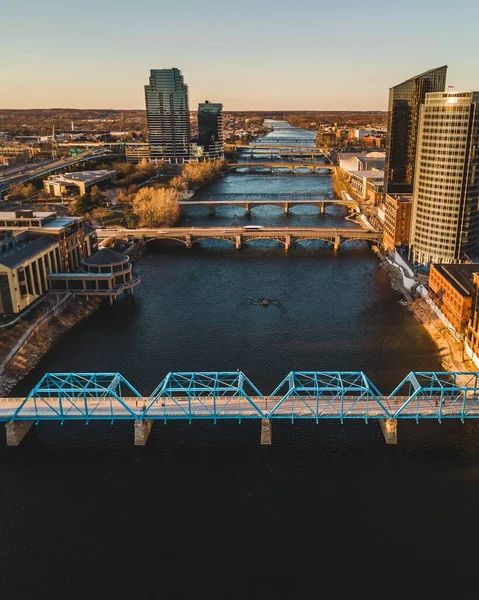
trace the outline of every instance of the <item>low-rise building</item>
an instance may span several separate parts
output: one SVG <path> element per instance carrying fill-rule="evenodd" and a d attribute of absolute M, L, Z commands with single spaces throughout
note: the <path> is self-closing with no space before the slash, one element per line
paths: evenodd
<path fill-rule="evenodd" d="M 339 167 L 343 170 L 348 172 L 355 171 L 366 171 L 375 169 L 382 170 L 384 169 L 385 161 L 385 152 L 372 152 L 366 153 L 339 153 Z"/>
<path fill-rule="evenodd" d="M 352 187 L 363 200 L 370 200 L 377 204 L 382 196 L 384 184 L 384 171 L 374 169 L 370 171 L 349 171 L 349 182 Z"/>
<path fill-rule="evenodd" d="M 126 162 L 134 164 L 140 163 L 144 160 L 149 160 L 149 145 L 146 143 L 134 142 L 126 143 L 124 147 L 125 149 L 125 156 Z"/>
<path fill-rule="evenodd" d="M 430 266 L 429 283 L 429 298 L 436 308 L 436 312 L 447 325 L 455 330 L 458 334 L 463 335 L 471 317 L 472 301 L 475 292 L 473 279 L 476 273 L 479 273 L 479 264 L 458 264 L 434 264 Z"/>
<path fill-rule="evenodd" d="M 112 302 L 122 292 L 131 293 L 134 286 L 138 285 L 140 279 L 132 273 L 132 268 L 128 258 L 108 249 L 98 251 L 98 244 L 95 230 L 80 217 L 57 217 L 55 213 L 36 213 L 32 211 L 18 211 L 14 213 L 0 213 L 0 223 L 5 228 L 0 230 L 0 314 L 16 314 L 23 311 L 49 291 L 61 292 L 92 296 L 109 296 Z"/>
<path fill-rule="evenodd" d="M 104 187 L 116 181 L 116 172 L 113 170 L 97 170 L 95 171 L 83 171 L 52 175 L 43 182 L 45 192 L 53 196 L 60 197 L 64 195 L 72 195 L 76 193 L 83 195 L 90 191 L 93 186 Z"/>
<path fill-rule="evenodd" d="M 466 330 L 465 343 L 465 352 L 479 369 L 479 273 L 473 273 L 473 289 L 471 311 L 471 316 Z"/>
<path fill-rule="evenodd" d="M 409 246 L 411 224 L 412 204 L 412 195 L 391 195 L 387 194 L 383 207 L 384 215 L 384 225 L 383 244 L 384 248 L 392 251 L 399 246 Z"/>

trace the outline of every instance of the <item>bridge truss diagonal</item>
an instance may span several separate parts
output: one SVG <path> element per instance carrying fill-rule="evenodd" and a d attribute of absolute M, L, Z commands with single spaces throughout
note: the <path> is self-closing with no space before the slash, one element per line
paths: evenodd
<path fill-rule="evenodd" d="M 119 373 L 46 373 L 38 383 L 14 411 L 11 421 L 40 420 L 57 420 L 63 422 L 69 420 L 101 420 L 132 419 L 137 417 L 128 402 L 128 398 L 141 398 L 139 392 Z"/>
<path fill-rule="evenodd" d="M 292 371 L 274 391 L 269 399 L 276 399 L 276 403 L 268 415 L 268 418 L 290 418 L 293 422 L 295 418 L 314 418 L 317 423 L 319 419 L 339 419 L 342 423 L 345 418 L 363 419 L 367 422 L 368 418 L 390 418 L 391 414 L 389 408 L 377 388 L 367 377 L 363 372 L 303 372 Z"/>
<path fill-rule="evenodd" d="M 407 399 L 394 411 L 393 418 L 408 418 L 417 420 L 422 419 L 437 419 L 440 423 L 443 418 L 461 419 L 462 423 L 467 418 L 479 418 L 479 372 L 412 372 L 395 388 L 390 397 L 397 396 L 402 392 Z"/>
<path fill-rule="evenodd" d="M 143 418 L 152 419 L 198 419 L 211 419 L 215 421 L 221 419 L 265 418 L 259 404 L 264 397 L 242 371 L 229 372 L 175 372 L 169 373 L 152 393 L 144 410 Z"/>

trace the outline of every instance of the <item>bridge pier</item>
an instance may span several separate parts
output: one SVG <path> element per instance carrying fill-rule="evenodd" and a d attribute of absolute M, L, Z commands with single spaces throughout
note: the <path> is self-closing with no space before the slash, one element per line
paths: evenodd
<path fill-rule="evenodd" d="M 246 215 L 249 216 L 251 215 L 251 206 L 249 202 L 245 204 L 245 207 Z"/>
<path fill-rule="evenodd" d="M 235 246 L 237 250 L 240 250 L 242 246 L 242 239 L 241 235 L 237 235 L 235 239 Z"/>
<path fill-rule="evenodd" d="M 320 215 L 323 216 L 325 215 L 325 210 L 326 204 L 325 202 L 321 202 L 320 205 Z"/>
<path fill-rule="evenodd" d="M 187 235 L 186 237 L 185 235 L 185 244 L 188 249 L 192 248 L 192 242 L 191 235 Z"/>
<path fill-rule="evenodd" d="M 33 421 L 12 421 L 6 423 L 5 427 L 6 431 L 6 440 L 7 446 L 18 446 L 33 425 Z"/>
<path fill-rule="evenodd" d="M 209 212 L 211 216 L 215 214 L 215 209 L 213 204 L 211 202 L 209 205 Z"/>
<path fill-rule="evenodd" d="M 134 425 L 134 446 L 145 446 L 152 428 L 153 422 L 152 420 L 135 420 Z"/>
<path fill-rule="evenodd" d="M 393 445 L 397 444 L 397 419 L 380 419 L 380 425 L 387 445 Z"/>
<path fill-rule="evenodd" d="M 334 251 L 338 251 L 340 247 L 340 236 L 336 235 L 334 238 Z"/>
<path fill-rule="evenodd" d="M 261 419 L 261 445 L 272 445 L 272 424 L 270 419 Z"/>
<path fill-rule="evenodd" d="M 288 233 L 285 237 L 285 242 L 284 247 L 285 245 L 285 249 L 287 252 L 290 248 L 291 244 L 291 235 L 289 234 Z"/>
<path fill-rule="evenodd" d="M 284 215 L 287 216 L 289 215 L 289 203 L 287 202 L 285 202 L 284 207 Z"/>

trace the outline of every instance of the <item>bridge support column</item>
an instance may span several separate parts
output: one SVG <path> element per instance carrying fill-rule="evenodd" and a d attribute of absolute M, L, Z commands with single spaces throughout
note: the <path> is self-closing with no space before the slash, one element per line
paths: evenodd
<path fill-rule="evenodd" d="M 285 249 L 287 252 L 290 248 L 291 242 L 291 235 L 289 234 L 288 233 L 285 237 Z"/>
<path fill-rule="evenodd" d="M 134 425 L 134 446 L 145 446 L 152 428 L 153 422 L 152 420 L 135 420 Z"/>
<path fill-rule="evenodd" d="M 185 238 L 185 243 L 187 248 L 192 248 L 192 240 L 190 235 L 187 235 Z"/>
<path fill-rule="evenodd" d="M 214 215 L 215 211 L 214 205 L 212 204 L 210 204 L 209 207 L 209 211 L 210 215 Z"/>
<path fill-rule="evenodd" d="M 251 214 L 251 207 L 250 203 L 246 203 L 245 206 L 246 215 L 250 216 Z"/>
<path fill-rule="evenodd" d="M 242 239 L 241 235 L 237 235 L 235 239 L 235 246 L 237 250 L 241 249 L 242 245 Z"/>
<path fill-rule="evenodd" d="M 284 212 L 285 216 L 288 216 L 289 214 L 289 203 L 287 202 L 285 202 L 284 208 Z"/>
<path fill-rule="evenodd" d="M 33 421 L 12 421 L 5 424 L 6 434 L 6 440 L 7 446 L 18 446 L 33 425 Z"/>
<path fill-rule="evenodd" d="M 380 419 L 380 425 L 387 445 L 393 445 L 397 444 L 397 419 Z"/>
<path fill-rule="evenodd" d="M 270 419 L 262 419 L 261 424 L 261 445 L 272 445 L 272 424 Z"/>
<path fill-rule="evenodd" d="M 325 202 L 321 202 L 320 205 L 320 215 L 325 215 L 325 210 L 326 204 Z"/>
<path fill-rule="evenodd" d="M 340 246 L 340 236 L 336 235 L 334 238 L 334 250 L 337 251 L 339 250 Z"/>

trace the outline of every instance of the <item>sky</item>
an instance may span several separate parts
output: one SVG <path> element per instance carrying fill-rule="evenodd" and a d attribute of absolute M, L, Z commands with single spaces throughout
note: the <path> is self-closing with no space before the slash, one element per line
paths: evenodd
<path fill-rule="evenodd" d="M 144 89 L 150 69 L 177 67 L 181 70 L 189 87 L 190 109 L 195 109 L 199 101 L 222 102 L 226 110 L 386 110 L 389 87 L 431 68 L 448 64 L 448 84 L 458 89 L 479 89 L 479 47 L 478 42 L 479 2 L 475 0 L 384 0 L 377 2 L 350 0 L 178 0 L 21 0 L 0 0 L 0 108 L 91 108 L 144 109 Z"/>

